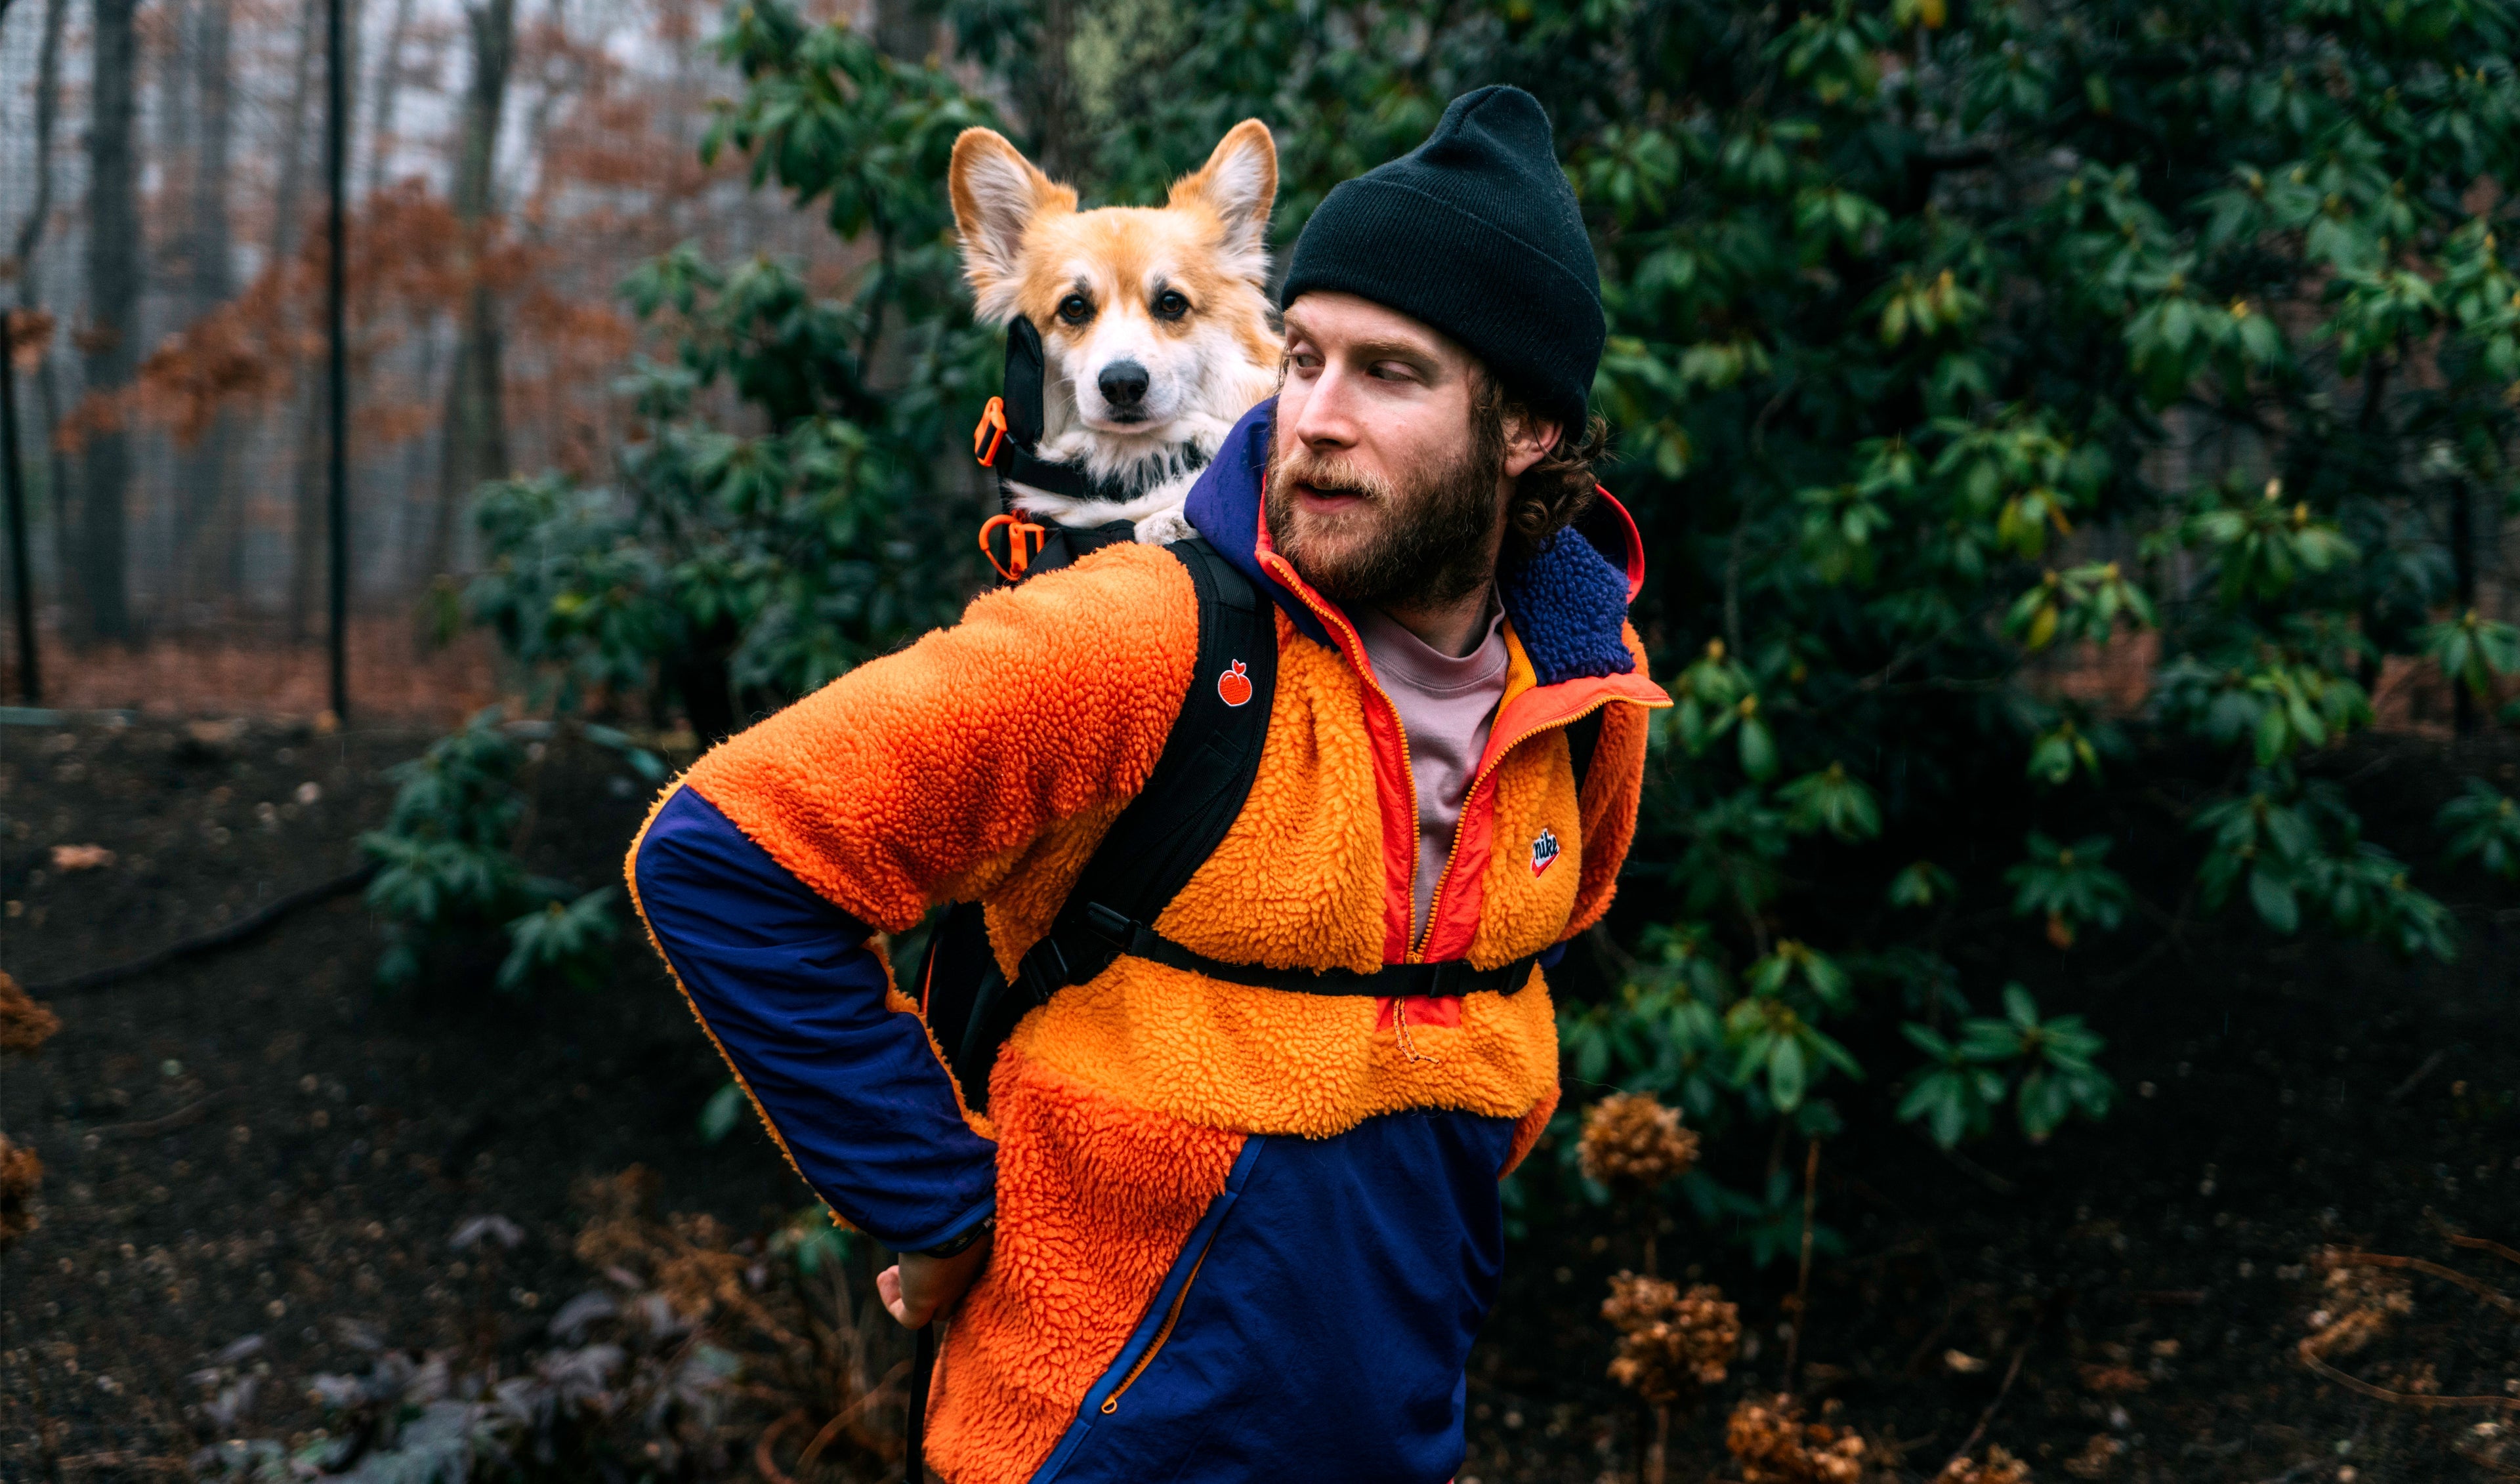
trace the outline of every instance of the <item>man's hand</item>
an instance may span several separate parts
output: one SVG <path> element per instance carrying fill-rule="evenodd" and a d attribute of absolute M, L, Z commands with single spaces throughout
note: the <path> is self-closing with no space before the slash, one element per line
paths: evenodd
<path fill-rule="evenodd" d="M 953 1309 L 985 1267 L 994 1243 L 993 1233 L 964 1251 L 945 1258 L 933 1258 L 912 1253 L 901 1254 L 897 1265 L 881 1272 L 877 1279 L 878 1295 L 886 1310 L 904 1327 L 916 1329 Z"/>

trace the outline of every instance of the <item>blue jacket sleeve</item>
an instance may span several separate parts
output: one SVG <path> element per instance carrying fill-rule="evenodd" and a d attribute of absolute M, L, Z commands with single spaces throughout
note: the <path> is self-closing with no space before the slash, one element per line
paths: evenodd
<path fill-rule="evenodd" d="M 871 929 L 796 880 L 701 795 L 684 787 L 661 805 L 635 851 L 632 868 L 639 908 L 688 999 L 800 1175 L 834 1211 L 896 1250 L 919 1250 L 948 1241 L 994 1211 L 994 1145 L 969 1129 L 919 1017 L 887 1007 L 885 968 L 867 944 Z"/>

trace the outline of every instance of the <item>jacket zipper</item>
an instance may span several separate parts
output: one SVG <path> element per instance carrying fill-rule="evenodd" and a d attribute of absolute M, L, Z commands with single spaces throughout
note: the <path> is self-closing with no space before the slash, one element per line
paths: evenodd
<path fill-rule="evenodd" d="M 1148 1349 L 1098 1409 L 1104 1416 L 1116 1414 L 1122 1396 L 1147 1370 L 1165 1346 L 1178 1322 L 1189 1295 L 1214 1240 L 1213 1232 L 1203 1246 L 1190 1273 L 1175 1295 L 1162 1323 Z"/>
<path fill-rule="evenodd" d="M 1472 803 L 1487 781 L 1513 750 L 1543 732 L 1571 726 L 1597 711 L 1617 702 L 1620 697 L 1604 697 L 1599 701 L 1584 707 L 1570 716 L 1526 730 L 1505 747 L 1496 751 L 1488 765 L 1482 768 L 1463 796 L 1462 815 L 1466 819 Z M 1438 912 L 1451 879 L 1460 845 L 1461 830 L 1457 824 L 1445 867 L 1430 900 L 1424 931 L 1410 955 L 1413 961 L 1420 959 L 1439 917 Z"/>
<path fill-rule="evenodd" d="M 1342 616 L 1327 610 L 1313 601 L 1307 588 L 1288 586 L 1332 632 L 1343 636 L 1353 648 L 1352 652 L 1343 647 L 1342 653 L 1389 714 L 1398 740 L 1411 826 L 1407 897 L 1414 911 L 1415 883 L 1421 831 L 1405 725 L 1396 707 L 1373 675 L 1362 642 Z M 1415 962 L 1418 956 L 1415 945 L 1410 949 L 1406 962 Z M 1434 921 L 1433 901 L 1430 897 L 1428 930 Z M 1413 943 L 1422 942 L 1423 934 L 1413 933 Z"/>

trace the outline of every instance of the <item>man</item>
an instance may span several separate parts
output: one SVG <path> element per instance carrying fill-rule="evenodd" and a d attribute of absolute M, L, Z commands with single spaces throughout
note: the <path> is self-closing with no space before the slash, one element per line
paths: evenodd
<path fill-rule="evenodd" d="M 1632 525 L 1608 505 L 1609 556 L 1567 523 L 1594 498 L 1586 395 L 1604 337 L 1594 259 L 1538 104 L 1516 89 L 1486 88 L 1456 101 L 1421 149 L 1331 192 L 1298 241 L 1284 292 L 1283 389 L 1241 423 L 1189 499 L 1190 521 L 1276 606 L 1277 680 L 1257 779 L 1225 838 L 1153 926 L 1207 959 L 1297 971 L 1461 960 L 1510 981 L 1480 993 L 1375 997 L 1250 986 L 1129 956 L 1027 1013 L 998 1057 L 984 1116 L 969 1112 L 873 942 L 948 900 L 985 902 L 993 949 L 1008 972 L 1052 920 L 1104 829 L 1144 784 L 1192 685 L 1198 609 L 1187 569 L 1162 549 L 1127 544 L 973 603 L 961 624 L 855 672 L 706 754 L 659 806 L 632 854 L 633 892 L 680 983 L 794 1166 L 837 1213 L 904 1254 L 878 1287 L 904 1325 L 951 1314 L 929 1415 L 929 1459 L 955 1484 L 1050 1479 L 1446 1481 L 1462 1460 L 1465 1356 L 1497 1287 L 1503 1234 L 1497 1182 L 1530 1149 L 1558 1100 L 1553 1014 L 1538 963 L 1604 911 L 1635 822 L 1648 708 L 1664 705 L 1623 613 L 1641 575 Z M 1579 792 L 1568 729 L 1598 716 Z"/>

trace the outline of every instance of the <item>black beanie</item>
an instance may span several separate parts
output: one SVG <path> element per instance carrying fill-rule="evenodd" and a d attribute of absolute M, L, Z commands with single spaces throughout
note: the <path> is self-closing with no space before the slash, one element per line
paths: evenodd
<path fill-rule="evenodd" d="M 1605 333 L 1597 265 L 1574 194 L 1555 160 L 1550 121 L 1536 99 L 1518 88 L 1496 84 L 1458 97 L 1419 148 L 1334 188 L 1310 217 L 1295 246 L 1280 304 L 1315 291 L 1351 292 L 1440 330 L 1475 354 L 1505 387 L 1573 434 L 1581 429 Z"/>

